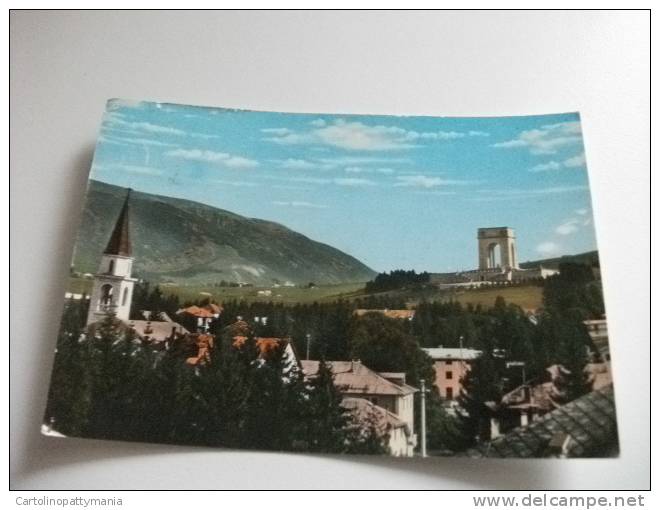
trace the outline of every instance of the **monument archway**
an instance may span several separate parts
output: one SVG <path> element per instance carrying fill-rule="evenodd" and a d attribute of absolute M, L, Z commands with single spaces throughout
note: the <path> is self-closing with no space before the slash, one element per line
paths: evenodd
<path fill-rule="evenodd" d="M 508 227 L 493 227 L 491 228 L 478 228 L 478 235 L 479 265 L 479 270 L 492 270 L 498 268 L 507 269 L 518 269 L 514 230 Z"/>

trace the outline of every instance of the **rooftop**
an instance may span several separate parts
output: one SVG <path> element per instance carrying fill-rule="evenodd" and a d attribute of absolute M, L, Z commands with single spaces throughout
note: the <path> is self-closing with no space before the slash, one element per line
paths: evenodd
<path fill-rule="evenodd" d="M 130 320 L 128 323 L 129 327 L 135 331 L 141 338 L 148 338 L 154 341 L 160 342 L 169 339 L 173 333 L 180 334 L 187 334 L 189 333 L 184 327 L 177 323 L 169 321 Z"/>
<path fill-rule="evenodd" d="M 481 356 L 482 352 L 477 350 L 466 348 L 449 348 L 440 347 L 436 348 L 422 348 L 433 360 L 448 360 L 452 359 L 461 360 L 473 360 Z"/>
<path fill-rule="evenodd" d="M 519 427 L 507 434 L 491 441 L 482 443 L 467 451 L 465 455 L 473 457 L 497 457 L 501 458 L 514 457 L 522 458 L 547 457 L 552 446 L 561 437 L 570 436 L 571 441 L 565 443 L 568 457 L 592 457 L 606 455 L 615 455 L 618 451 L 618 438 L 613 387 L 611 384 L 601 389 L 594 391 L 546 414 L 526 427 Z"/>
<path fill-rule="evenodd" d="M 376 372 L 371 370 L 359 361 L 333 361 L 328 363 L 331 367 L 334 377 L 335 384 L 344 394 L 385 395 L 389 395 L 402 396 L 414 393 L 419 390 L 407 384 L 396 384 Z M 306 377 L 313 377 L 318 373 L 320 362 L 316 360 L 301 360 L 301 366 Z"/>
<path fill-rule="evenodd" d="M 201 318 L 216 318 L 221 313 L 222 309 L 219 305 L 212 303 L 201 307 L 194 305 L 178 310 L 176 314 L 186 314 Z"/>

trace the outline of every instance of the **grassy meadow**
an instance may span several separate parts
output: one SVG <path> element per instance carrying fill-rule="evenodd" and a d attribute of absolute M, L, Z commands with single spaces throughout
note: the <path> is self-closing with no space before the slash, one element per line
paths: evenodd
<path fill-rule="evenodd" d="M 414 290 L 400 290 L 374 294 L 365 293 L 364 282 L 331 285 L 321 285 L 309 288 L 305 287 L 220 287 L 209 285 L 187 285 L 159 284 L 163 293 L 177 295 L 182 302 L 195 301 L 208 297 L 217 302 L 228 300 L 245 300 L 249 302 L 277 302 L 287 304 L 319 302 L 330 302 L 342 299 L 348 300 L 377 296 L 399 298 L 412 307 L 422 301 L 445 301 L 454 300 L 464 304 L 480 305 L 487 308 L 492 306 L 498 296 L 502 296 L 507 302 L 514 303 L 526 310 L 534 310 L 542 306 L 542 288 L 534 285 L 503 287 L 487 287 L 475 289 L 451 289 L 441 290 L 433 288 Z M 90 294 L 93 280 L 79 277 L 70 277 L 68 292 Z"/>

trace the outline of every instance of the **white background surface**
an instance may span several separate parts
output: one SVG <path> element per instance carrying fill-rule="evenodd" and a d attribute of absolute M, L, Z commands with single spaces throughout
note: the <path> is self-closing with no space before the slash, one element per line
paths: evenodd
<path fill-rule="evenodd" d="M 13 12 L 11 16 L 11 170 L 10 355 L 11 377 L 11 487 L 16 488 L 523 488 L 644 488 L 649 486 L 649 77 L 649 14 L 645 12 L 359 12 L 76 13 Z M 273 454 L 41 437 L 39 432 L 73 241 L 95 140 L 106 99 L 114 97 L 253 109 L 304 112 L 447 115 L 508 115 L 581 111 L 608 313 L 622 451 L 620 459 L 556 461 L 544 460 L 400 459 Z"/>

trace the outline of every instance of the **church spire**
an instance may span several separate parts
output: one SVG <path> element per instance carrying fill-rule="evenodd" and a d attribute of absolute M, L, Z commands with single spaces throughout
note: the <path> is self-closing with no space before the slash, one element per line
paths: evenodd
<path fill-rule="evenodd" d="M 131 256 L 131 245 L 129 233 L 129 207 L 128 207 L 131 189 L 129 188 L 123 205 L 107 246 L 104 252 L 107 255 L 117 255 L 129 257 Z"/>

